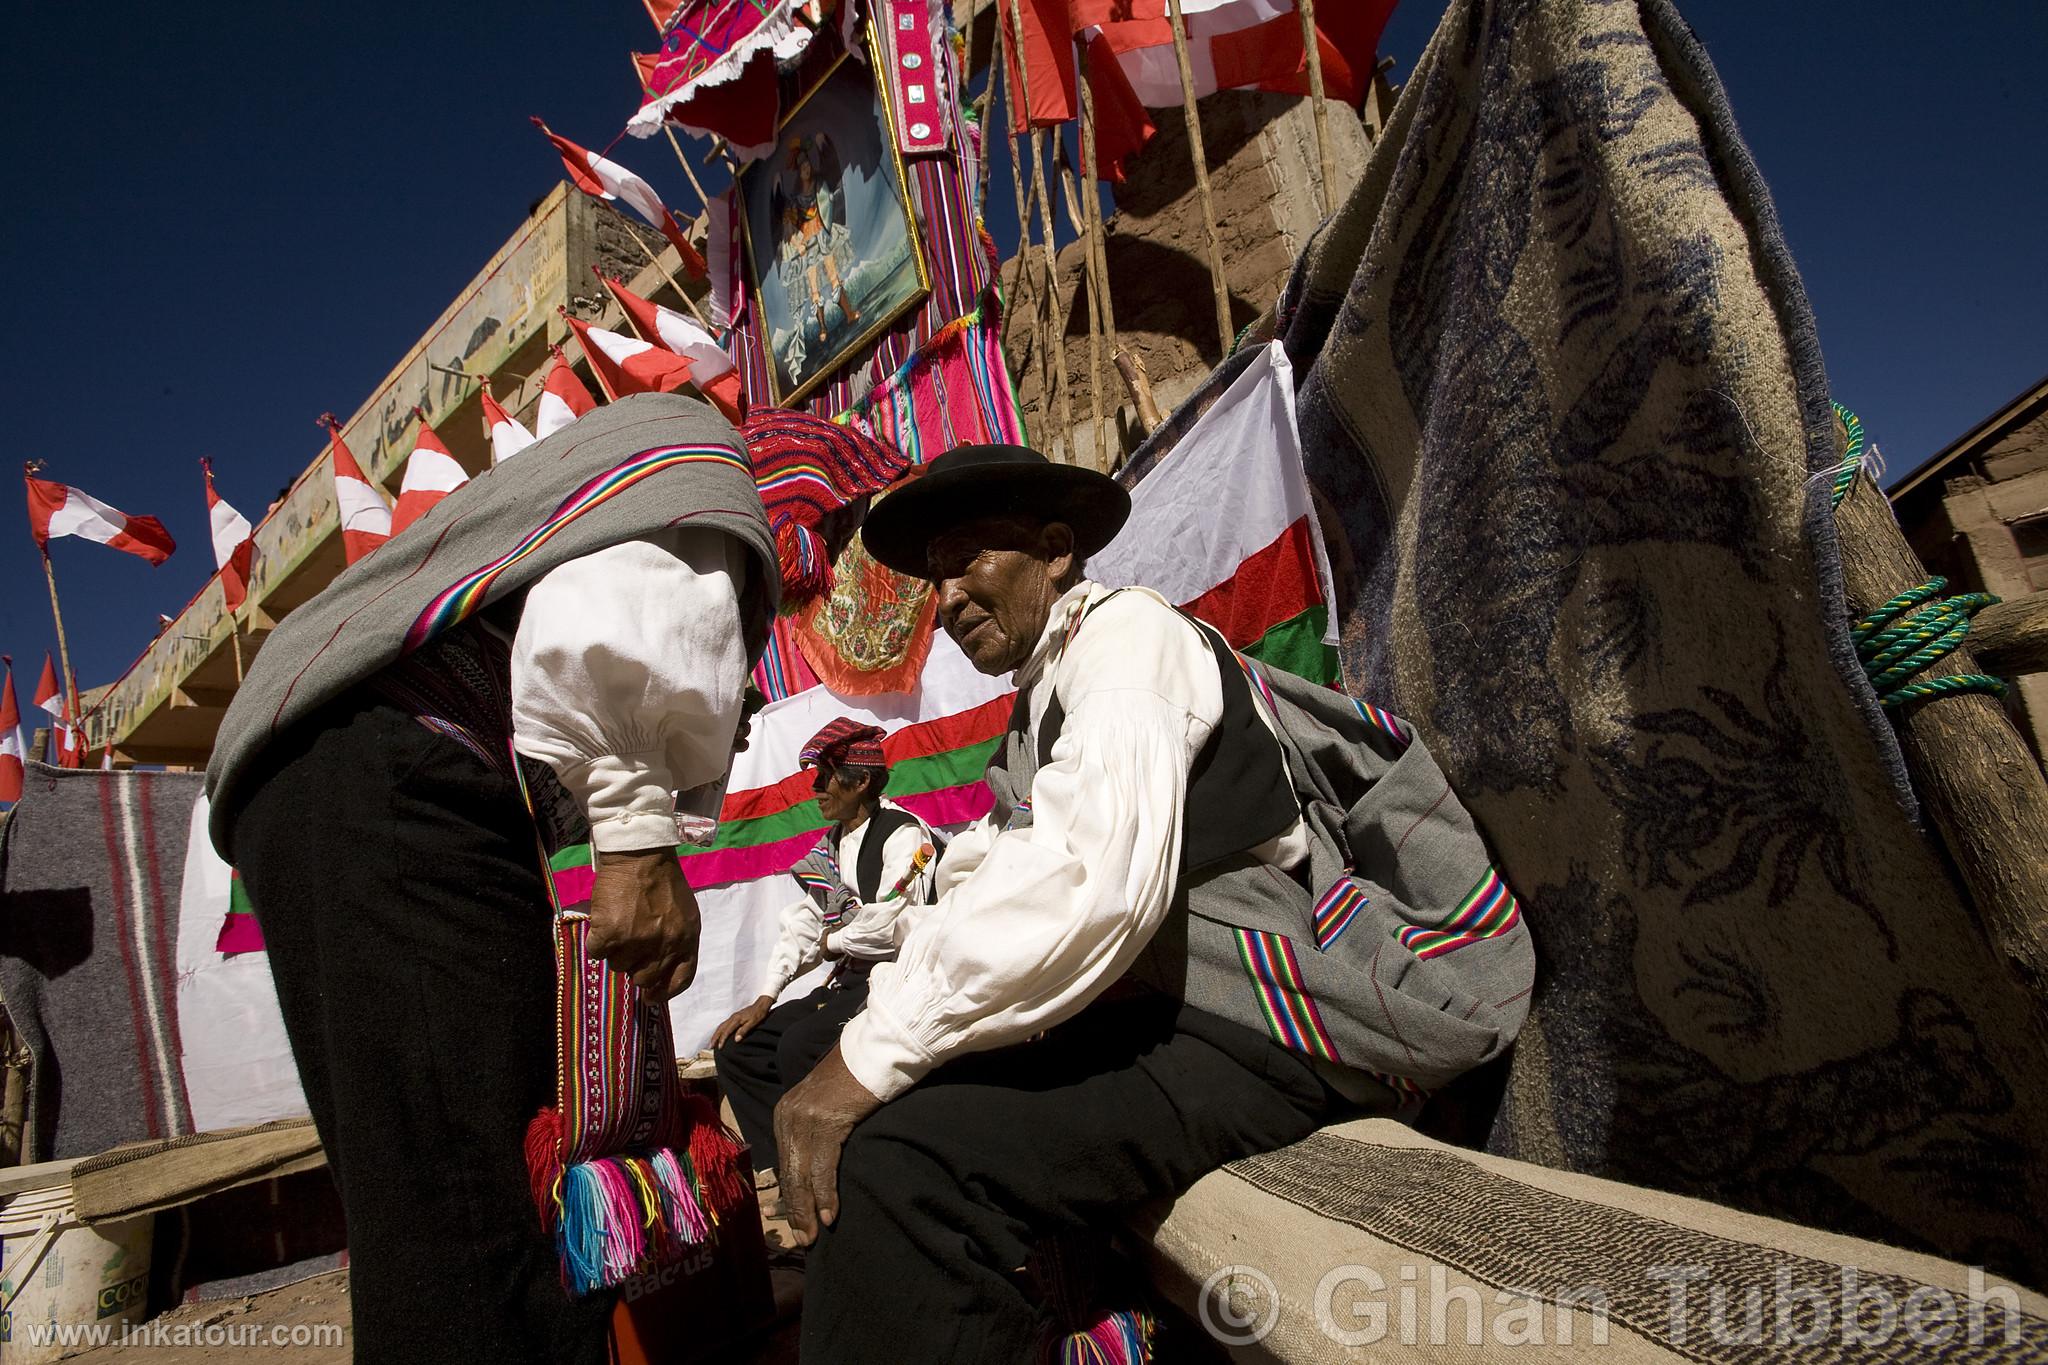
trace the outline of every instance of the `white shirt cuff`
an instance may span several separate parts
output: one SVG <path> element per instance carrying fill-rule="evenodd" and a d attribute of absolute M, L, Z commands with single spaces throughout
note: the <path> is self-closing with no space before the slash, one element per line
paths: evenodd
<path fill-rule="evenodd" d="M 652 753 L 602 756 L 562 772 L 563 784 L 583 803 L 591 828 L 593 845 L 600 853 L 674 847 L 678 840 L 675 803 L 667 769 Z"/>
<path fill-rule="evenodd" d="M 935 1067 L 935 1061 L 889 1018 L 871 1006 L 856 1014 L 840 1034 L 839 1047 L 842 1059 L 852 1076 L 877 1099 L 888 1102 L 911 1088 Z"/>

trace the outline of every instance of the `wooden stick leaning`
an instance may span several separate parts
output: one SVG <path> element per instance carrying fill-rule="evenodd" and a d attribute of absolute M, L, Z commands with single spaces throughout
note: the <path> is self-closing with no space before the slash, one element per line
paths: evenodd
<path fill-rule="evenodd" d="M 2048 918 L 2041 913 L 2041 887 L 2048 884 L 2048 784 L 2030 749 L 2012 727 L 1998 701 L 1983 694 L 1962 694 L 1911 704 L 1897 720 L 1898 738 L 1926 816 L 1950 854 L 1993 951 L 2028 994 L 2038 1038 L 2048 1041 Z M 1860 475 L 1836 511 L 1846 599 L 1852 617 L 1870 610 L 1930 576 L 1899 528 L 1888 502 L 1869 477 Z M 1981 671 L 1967 645 L 1934 664 L 1922 677 Z"/>
<path fill-rule="evenodd" d="M 1079 136 L 1087 249 L 1092 279 L 1099 296 L 1102 327 L 1112 364 L 1130 391 L 1134 406 L 1141 406 L 1131 383 L 1131 373 L 1122 360 L 1122 348 L 1115 318 L 1113 292 L 1106 257 L 1106 233 L 1100 205 L 1100 173 L 1089 65 L 1088 43 L 1083 42 L 1078 49 L 1079 92 L 1081 108 Z M 1112 472 L 1121 461 L 1121 424 L 1112 413 L 1111 430 L 1117 437 L 1117 451 L 1102 466 L 1104 472 Z"/>
<path fill-rule="evenodd" d="M 1060 427 L 1058 439 L 1065 442 L 1071 463 L 1072 451 L 1072 422 L 1065 381 L 1065 307 L 1058 288 L 1058 271 L 1050 196 L 1044 172 L 1042 131 L 1030 128 L 1033 190 L 1043 231 L 1042 247 L 1045 261 L 1045 299 L 1050 311 L 1050 324 L 1040 333 L 1051 370 L 1051 386 L 1042 399 L 1042 409 L 1050 419 L 1055 399 L 1058 405 Z M 1013 108 L 1020 102 L 1026 127 L 1030 126 L 1031 88 L 1021 9 L 1013 5 L 1010 10 L 1011 24 L 1006 35 L 1016 67 L 1016 86 L 1011 92 Z M 1024 238 L 1028 241 L 1028 226 L 1020 225 Z"/>
<path fill-rule="evenodd" d="M 668 269 L 662 262 L 658 253 L 648 247 L 647 243 L 639 236 L 638 231 L 629 224 L 628 234 L 671 285 L 700 326 L 709 331 L 711 326 L 680 281 Z"/>
<path fill-rule="evenodd" d="M 1089 218 L 1082 205 L 1082 196 L 1076 186 L 1073 170 L 1064 154 L 1065 146 L 1062 137 L 1058 161 L 1062 186 L 1070 218 L 1080 235 L 1088 300 L 1089 367 L 1094 466 L 1098 471 L 1108 472 L 1109 464 L 1102 395 L 1102 310 L 1101 293 L 1088 226 Z"/>
<path fill-rule="evenodd" d="M 1333 210 L 1335 173 L 1329 138 L 1327 104 L 1315 16 L 1315 0 L 1297 0 L 1296 7 L 1302 30 L 1319 161 L 1319 200 L 1322 216 L 1327 218 Z"/>
<path fill-rule="evenodd" d="M 62 617 L 52 564 L 46 547 L 42 547 L 41 556 L 46 576 L 59 650 L 67 708 L 71 723 L 75 728 L 78 724 L 80 708 L 79 695 L 68 651 L 68 641 Z"/>
<path fill-rule="evenodd" d="M 1067 370 L 1065 341 L 1070 307 L 1059 285 L 1051 175 L 1047 170 L 1044 130 L 1033 129 L 1031 137 L 1034 183 L 1044 186 L 1038 205 L 1042 231 L 1041 246 L 1045 257 L 1047 286 L 1045 301 L 1050 309 L 1049 337 L 1054 353 L 1052 357 L 1060 435 L 1069 463 L 1077 463 Z"/>
<path fill-rule="evenodd" d="M 707 214 L 711 209 L 711 199 L 704 189 L 681 149 L 672 127 L 664 117 L 662 124 L 663 130 L 685 175 Z M 644 94 L 652 94 L 651 89 L 641 75 L 639 64 L 629 56 L 629 62 L 634 68 L 636 79 L 640 82 Z"/>
<path fill-rule="evenodd" d="M 1183 97 L 1183 106 L 1196 184 L 1208 239 L 1212 280 L 1222 356 L 1227 357 L 1231 350 L 1233 337 L 1230 321 L 1229 295 L 1220 239 L 1206 165 L 1206 157 L 1188 53 L 1187 36 L 1180 0 L 1169 0 L 1169 19 Z"/>
<path fill-rule="evenodd" d="M 1032 341 L 1040 375 L 1041 407 L 1049 402 L 1050 380 L 1043 326 L 1036 311 L 1025 309 L 1027 286 L 1031 280 L 1029 241 L 1032 202 L 1026 196 L 1018 151 L 1018 140 L 1008 131 L 1017 118 L 1017 96 L 1013 84 L 1006 83 L 1003 90 L 1005 115 L 1004 133 L 1010 153 L 1009 160 L 1020 238 L 1016 261 L 1016 290 L 1003 323 L 1006 329 L 1015 318 L 1026 317 L 1031 323 Z M 1006 32 L 999 23 L 994 56 L 999 75 L 1006 67 L 1005 56 L 1009 46 Z M 1012 376 L 1013 383 L 1021 383 L 1021 370 Z"/>
<path fill-rule="evenodd" d="M 990 171 L 989 115 L 1001 67 L 1001 48 L 996 39 L 998 23 L 992 26 L 992 42 L 989 66 L 989 77 L 975 104 L 975 122 L 980 131 L 980 153 L 974 199 L 975 218 L 983 219 Z M 985 6 L 977 5 L 975 12 L 970 18 L 966 30 L 971 45 L 974 26 Z M 968 76 L 964 70 L 959 76 L 963 84 Z M 971 64 L 971 49 L 967 61 Z"/>

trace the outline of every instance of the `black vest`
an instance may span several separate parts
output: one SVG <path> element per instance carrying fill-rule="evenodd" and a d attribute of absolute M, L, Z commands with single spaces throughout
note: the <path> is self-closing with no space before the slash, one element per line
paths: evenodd
<path fill-rule="evenodd" d="M 878 896 L 885 844 L 892 835 L 905 826 L 917 823 L 915 817 L 907 812 L 882 806 L 867 821 L 867 829 L 855 871 L 854 888 L 862 903 L 873 903 Z M 843 832 L 835 832 L 834 841 L 835 858 L 844 836 Z"/>
<path fill-rule="evenodd" d="M 1223 716 L 1190 768 L 1179 870 L 1186 875 L 1240 855 L 1285 833 L 1301 815 L 1277 739 L 1258 715 L 1245 673 L 1227 644 L 1210 628 L 1188 617 L 1208 643 L 1218 663 L 1223 695 Z M 1049 765 L 1064 722 L 1064 710 L 1056 693 L 1049 700 L 1039 730 L 1037 755 L 1040 768 Z M 1022 732 L 1029 724 L 1029 691 L 1020 693 L 1010 728 Z"/>

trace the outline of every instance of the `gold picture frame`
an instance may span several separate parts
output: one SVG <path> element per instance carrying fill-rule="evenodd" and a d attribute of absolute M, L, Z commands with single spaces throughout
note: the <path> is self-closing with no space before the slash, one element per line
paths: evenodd
<path fill-rule="evenodd" d="M 931 295 L 933 271 L 897 144 L 891 92 L 868 73 L 885 71 L 872 29 L 865 34 L 870 58 L 867 73 L 843 53 L 779 122 L 774 152 L 742 169 L 738 181 L 753 320 L 762 344 L 773 404 L 784 407 L 801 401 Z"/>

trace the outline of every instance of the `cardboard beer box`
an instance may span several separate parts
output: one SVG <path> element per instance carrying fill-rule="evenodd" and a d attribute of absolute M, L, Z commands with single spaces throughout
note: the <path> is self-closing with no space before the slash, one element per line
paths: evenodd
<path fill-rule="evenodd" d="M 672 1265 L 625 1282 L 612 1321 L 614 1356 L 619 1365 L 667 1365 L 711 1359 L 732 1344 L 765 1328 L 773 1320 L 773 1302 L 758 1200 L 750 1188 L 744 1200 L 720 1221 L 716 1235 Z"/>

